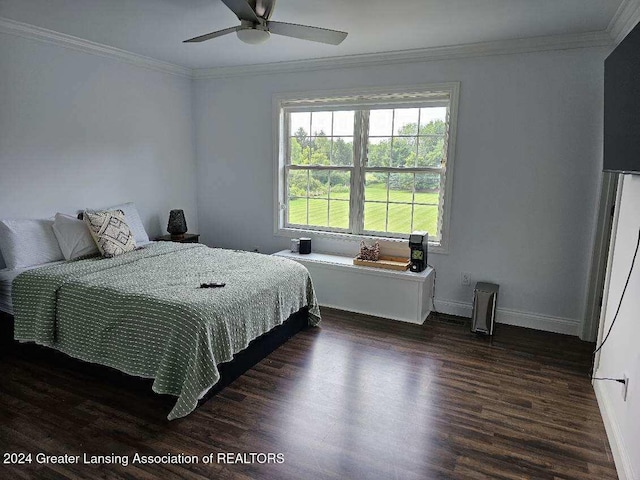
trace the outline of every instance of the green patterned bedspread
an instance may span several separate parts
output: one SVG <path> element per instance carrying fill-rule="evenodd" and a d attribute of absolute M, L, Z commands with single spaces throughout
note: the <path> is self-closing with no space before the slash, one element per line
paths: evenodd
<path fill-rule="evenodd" d="M 289 316 L 304 307 L 309 307 L 309 323 L 316 326 L 320 321 L 320 314 L 310 276 L 305 267 L 288 259 L 251 253 L 209 248 L 203 245 L 157 242 L 139 250 L 109 259 L 95 257 L 37 269 L 23 273 L 14 280 L 12 288 L 15 314 L 15 339 L 29 341 L 57 349 L 75 358 L 112 367 L 129 374 L 154 379 L 153 390 L 158 393 L 175 395 L 179 398 L 168 416 L 169 420 L 185 416 L 195 409 L 198 401 L 219 379 L 217 364 L 231 360 L 234 354 L 246 348 L 251 341 L 285 321 Z M 224 288 L 199 288 L 200 283 L 225 282 Z"/>

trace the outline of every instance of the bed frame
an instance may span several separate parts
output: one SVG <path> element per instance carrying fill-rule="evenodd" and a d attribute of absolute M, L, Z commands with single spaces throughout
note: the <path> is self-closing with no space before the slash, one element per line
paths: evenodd
<path fill-rule="evenodd" d="M 14 343 L 13 338 L 13 317 L 9 314 L 0 310 L 0 355 L 4 352 Z"/>
<path fill-rule="evenodd" d="M 75 359 L 53 349 L 29 343 L 20 343 L 13 340 L 13 316 L 0 311 L 0 358 L 6 354 L 18 355 L 24 358 L 32 358 L 41 359 L 68 368 L 81 371 L 93 376 L 104 377 L 110 381 L 128 385 L 137 390 L 151 391 L 150 386 L 153 380 L 130 376 L 112 368 Z M 247 348 L 235 355 L 233 360 L 229 362 L 218 364 L 218 369 L 221 377 L 217 384 L 212 387 L 199 402 L 199 406 L 215 395 L 243 374 L 300 331 L 308 328 L 308 311 L 306 307 L 292 315 L 282 324 L 252 341 Z"/>

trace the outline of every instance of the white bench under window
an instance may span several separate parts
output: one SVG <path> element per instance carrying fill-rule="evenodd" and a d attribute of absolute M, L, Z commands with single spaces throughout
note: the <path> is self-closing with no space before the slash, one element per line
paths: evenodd
<path fill-rule="evenodd" d="M 434 276 L 434 270 L 429 267 L 422 272 L 397 271 L 366 267 L 353 265 L 353 258 L 344 256 L 320 253 L 314 253 L 303 255 L 284 250 L 273 255 L 291 259 L 303 264 L 310 272 L 320 305 L 338 309 L 418 324 L 422 324 L 431 312 Z"/>

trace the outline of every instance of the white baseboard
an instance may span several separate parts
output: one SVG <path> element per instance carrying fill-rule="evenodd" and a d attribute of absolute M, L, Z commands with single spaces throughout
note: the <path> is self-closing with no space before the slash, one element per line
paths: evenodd
<path fill-rule="evenodd" d="M 578 336 L 580 332 L 580 322 L 576 320 L 567 318 L 555 317 L 545 315 L 502 308 L 498 307 L 496 311 L 496 323 L 505 324 L 570 335 Z M 436 310 L 443 313 L 471 318 L 472 313 L 472 304 L 468 303 L 449 300 L 436 300 Z"/>
<path fill-rule="evenodd" d="M 602 383 L 594 382 L 594 389 L 605 428 L 613 456 L 618 476 L 620 480 L 632 480 L 640 478 L 634 475 L 629 455 L 629 451 L 626 447 L 616 418 L 612 413 L 612 407 Z"/>

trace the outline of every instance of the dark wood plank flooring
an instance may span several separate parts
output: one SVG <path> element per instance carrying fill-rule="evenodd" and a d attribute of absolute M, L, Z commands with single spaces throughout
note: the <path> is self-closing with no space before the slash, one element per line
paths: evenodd
<path fill-rule="evenodd" d="M 323 327 L 301 332 L 189 416 L 172 422 L 165 421 L 173 399 L 151 394 L 148 382 L 123 380 L 77 367 L 77 362 L 33 355 L 33 349 L 22 347 L 7 349 L 0 356 L 0 452 L 94 455 L 162 455 L 167 453 L 203 456 L 212 453 L 284 453 L 283 464 L 139 465 L 0 465 L 0 478 L 256 479 L 617 479 L 611 453 L 588 375 L 593 345 L 571 337 L 500 325 L 493 340 L 472 335 L 466 322 L 450 317 L 431 317 L 422 327 L 323 308 Z"/>

